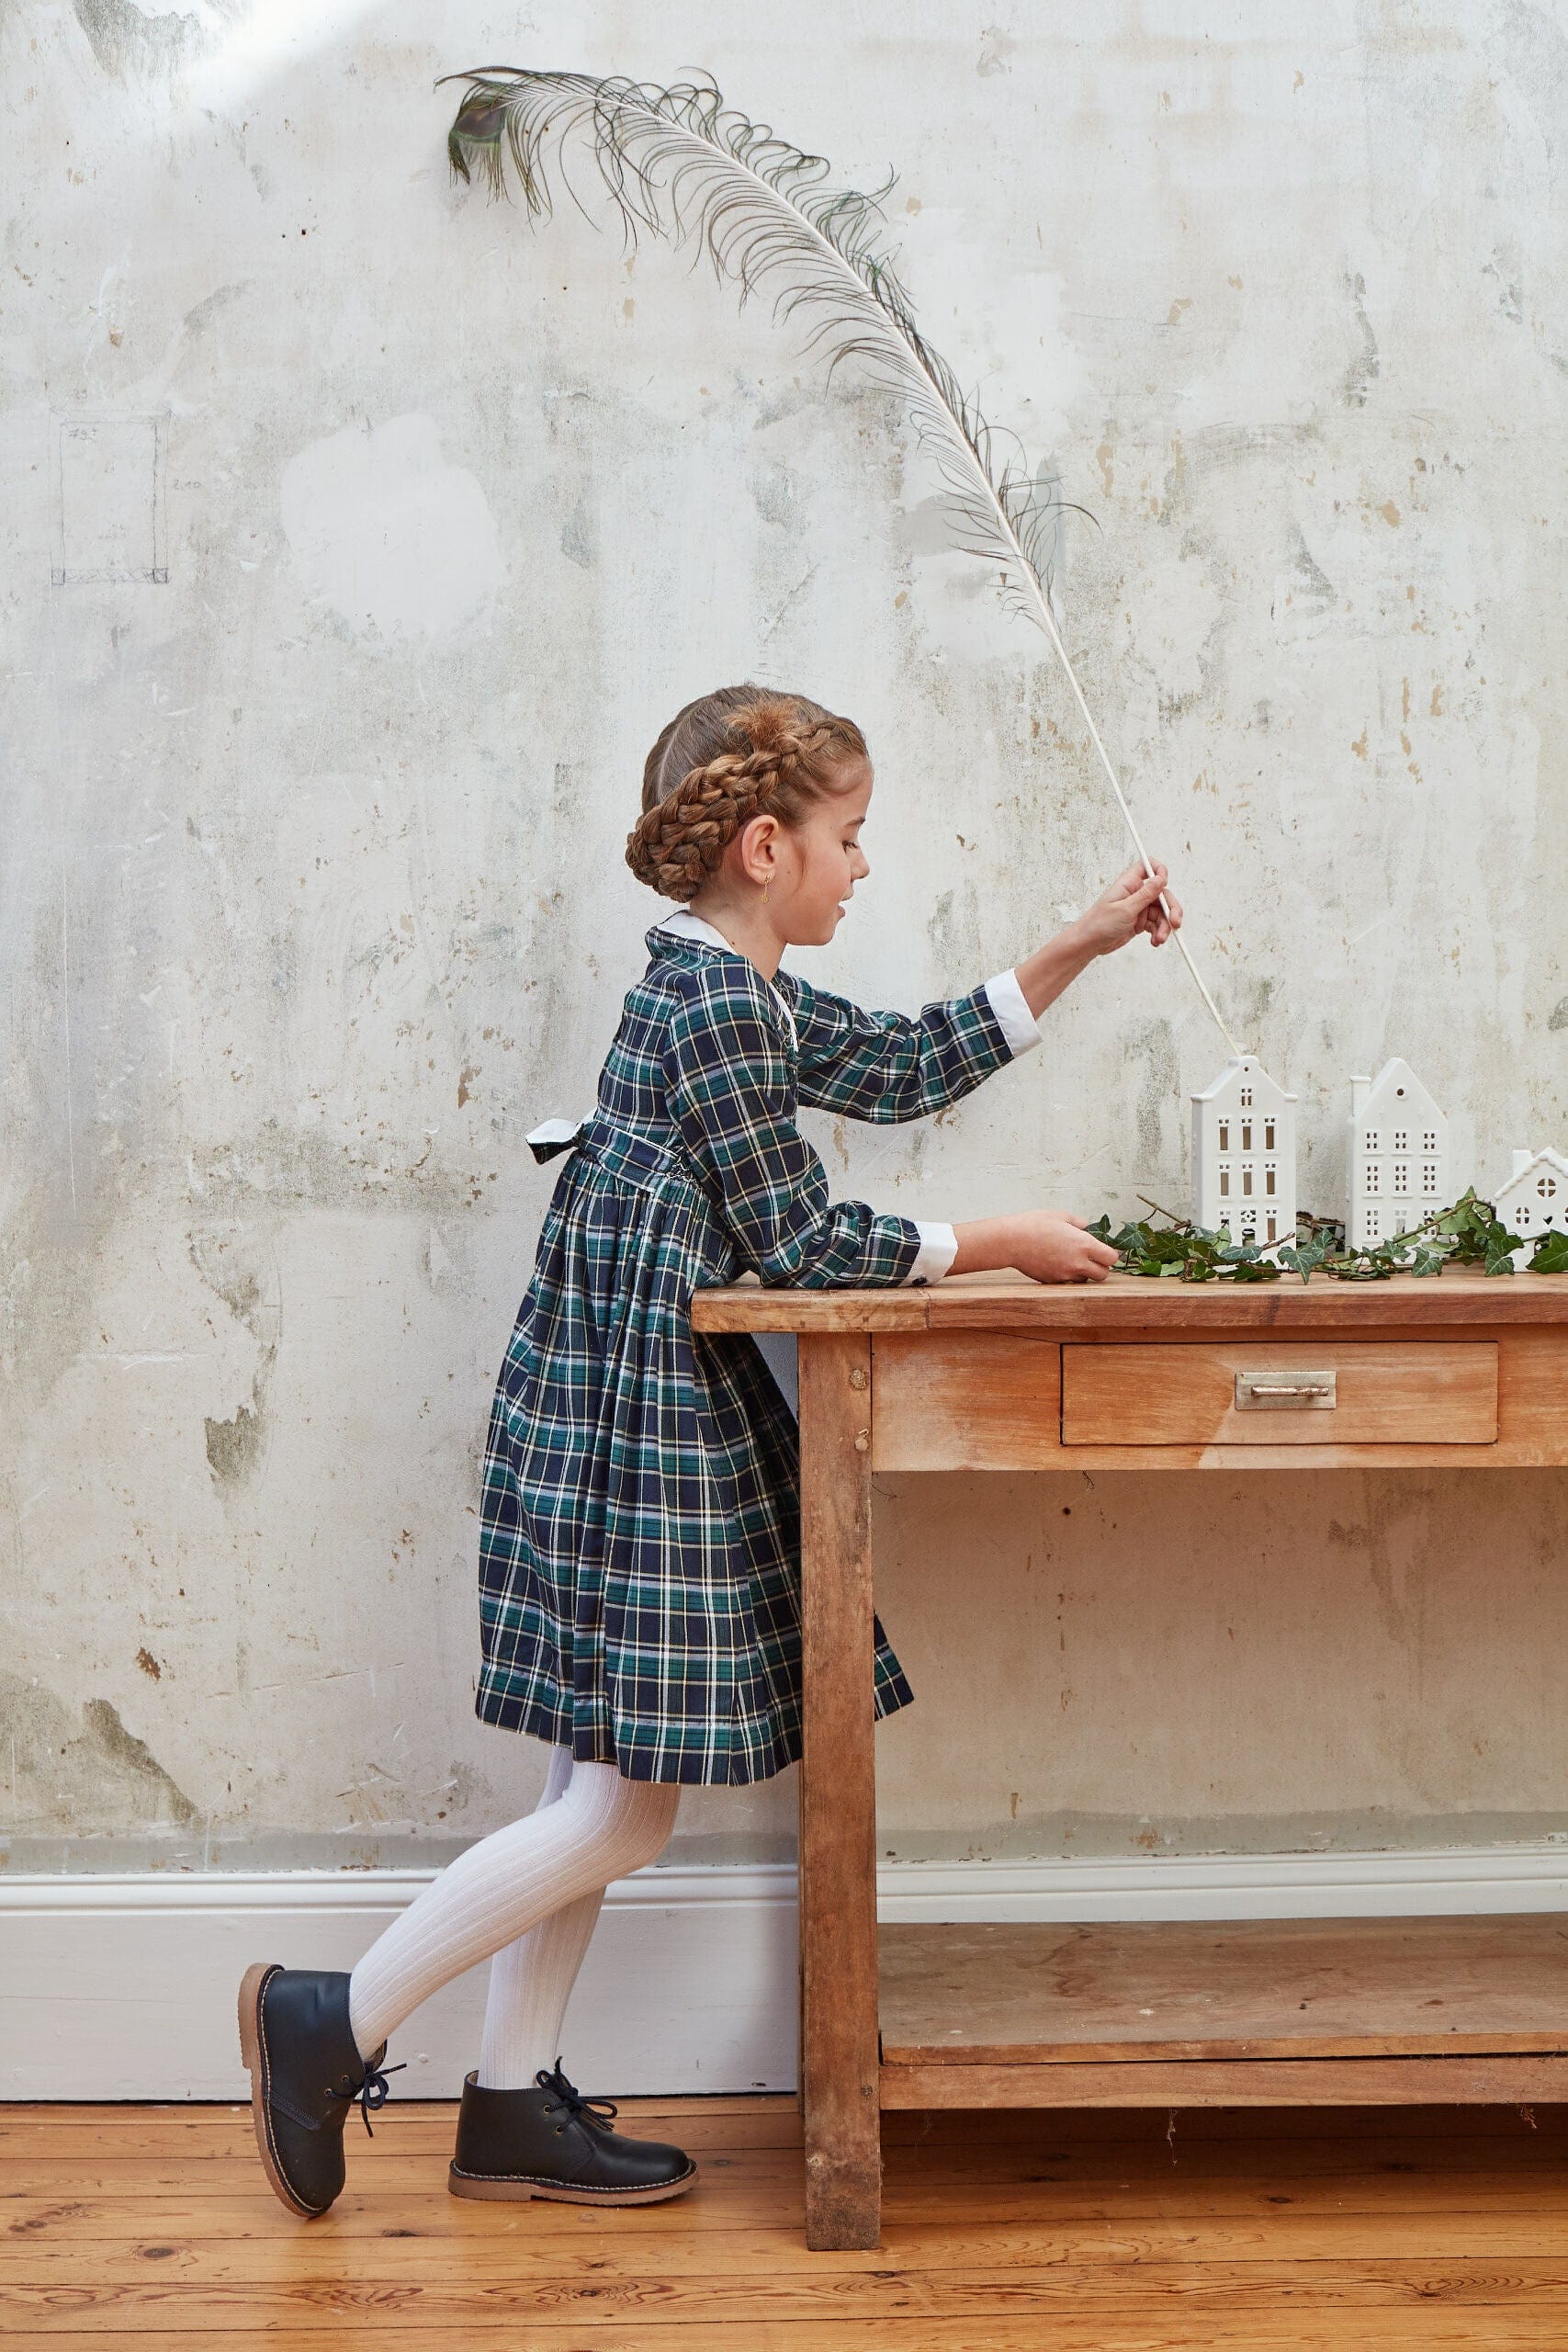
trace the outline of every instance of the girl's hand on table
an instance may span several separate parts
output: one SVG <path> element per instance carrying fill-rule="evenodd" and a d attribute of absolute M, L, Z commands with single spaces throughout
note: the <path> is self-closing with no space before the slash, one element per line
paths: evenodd
<path fill-rule="evenodd" d="M 1103 1282 L 1116 1261 L 1116 1251 L 1089 1234 L 1084 1217 L 1066 1213 L 1039 1211 L 960 1223 L 953 1227 L 958 1248 L 950 1273 L 1013 1269 L 1040 1283 Z"/>
<path fill-rule="evenodd" d="M 1142 933 L 1156 946 L 1162 945 L 1183 921 L 1180 904 L 1168 891 L 1168 869 L 1156 860 L 1152 876 L 1145 874 L 1141 865 L 1129 867 L 1079 919 L 1078 927 L 1090 952 L 1097 956 L 1116 952 Z M 1169 918 L 1158 901 L 1163 891 L 1169 908 Z"/>

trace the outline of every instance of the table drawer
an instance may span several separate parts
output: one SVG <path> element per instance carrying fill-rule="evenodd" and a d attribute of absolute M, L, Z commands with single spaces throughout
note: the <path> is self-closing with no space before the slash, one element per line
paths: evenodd
<path fill-rule="evenodd" d="M 1062 1351 L 1062 1439 L 1065 1446 L 1257 1445 L 1262 1447 L 1495 1442 L 1497 1432 L 1497 1350 L 1495 1341 L 1426 1342 L 1414 1340 L 1385 1342 L 1219 1342 L 1066 1344 Z"/>

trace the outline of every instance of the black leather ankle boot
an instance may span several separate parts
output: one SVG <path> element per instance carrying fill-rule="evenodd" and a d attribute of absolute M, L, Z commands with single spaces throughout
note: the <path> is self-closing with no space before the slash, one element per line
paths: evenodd
<path fill-rule="evenodd" d="M 534 2088 L 482 2089 L 472 2072 L 465 2079 L 448 2186 L 453 2195 L 483 2200 L 523 2201 L 536 2198 L 598 2205 L 634 2205 L 667 2199 L 686 2190 L 697 2177 L 697 2168 L 684 2152 L 671 2145 L 621 2137 L 609 2123 L 617 2111 L 615 2102 L 585 2099 L 564 2075 L 558 2055 L 554 2070 L 538 2069 Z"/>
<path fill-rule="evenodd" d="M 291 1971 L 276 1963 L 256 1963 L 246 1972 L 238 1997 L 242 2055 L 251 2076 L 253 2114 L 258 2148 L 272 2188 L 289 2210 L 310 2218 L 325 2212 L 344 2183 L 343 2129 L 350 2104 L 359 2102 L 368 2133 L 370 2109 L 384 2105 L 389 2089 L 379 2063 L 386 2053 L 384 2042 L 369 2062 L 360 2058 L 349 2024 L 349 1977 L 346 1973 Z"/>

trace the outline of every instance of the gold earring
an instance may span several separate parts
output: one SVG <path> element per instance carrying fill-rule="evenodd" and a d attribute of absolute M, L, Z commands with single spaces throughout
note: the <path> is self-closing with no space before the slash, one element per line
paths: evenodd
<path fill-rule="evenodd" d="M 767 899 L 770 883 L 765 881 L 761 896 L 763 904 Z"/>

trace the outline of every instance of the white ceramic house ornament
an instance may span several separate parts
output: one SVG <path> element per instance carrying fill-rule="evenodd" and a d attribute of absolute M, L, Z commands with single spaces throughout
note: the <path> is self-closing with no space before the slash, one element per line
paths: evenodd
<path fill-rule="evenodd" d="M 1448 1205 L 1448 1122 L 1430 1094 L 1403 1058 L 1391 1058 L 1375 1078 L 1351 1077 L 1348 1243 L 1354 1250 L 1372 1248 L 1416 1227 L 1432 1210 Z"/>
<path fill-rule="evenodd" d="M 1261 1250 L 1294 1241 L 1296 1213 L 1296 1096 L 1278 1086 L 1251 1054 L 1230 1058 L 1209 1089 L 1192 1095 L 1194 1222 L 1210 1230 L 1228 1229 L 1234 1240 L 1253 1240 Z"/>
<path fill-rule="evenodd" d="M 1568 1160 L 1549 1148 L 1535 1151 L 1515 1149 L 1511 1176 L 1496 1194 L 1494 1204 L 1498 1218 L 1508 1230 L 1520 1236 L 1530 1249 L 1546 1231 L 1562 1230 L 1568 1223 Z"/>

